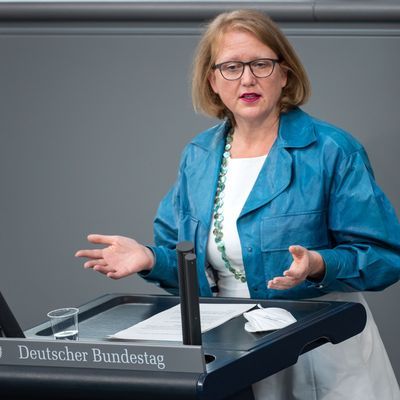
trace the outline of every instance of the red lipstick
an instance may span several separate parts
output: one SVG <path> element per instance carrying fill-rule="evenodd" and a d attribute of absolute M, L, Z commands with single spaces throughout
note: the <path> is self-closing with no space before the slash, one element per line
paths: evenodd
<path fill-rule="evenodd" d="M 262 96 L 256 93 L 250 92 L 252 93 L 243 93 L 240 97 L 240 99 L 248 103 L 252 103 L 257 101 L 257 100 Z"/>

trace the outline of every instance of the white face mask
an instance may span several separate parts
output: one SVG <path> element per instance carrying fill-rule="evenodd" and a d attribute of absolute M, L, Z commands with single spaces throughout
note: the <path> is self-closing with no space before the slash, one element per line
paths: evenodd
<path fill-rule="evenodd" d="M 284 309 L 271 307 L 265 308 L 261 307 L 261 305 L 258 305 L 259 308 L 245 313 L 242 315 L 249 321 L 245 323 L 245 330 L 249 332 L 258 332 L 281 329 L 297 321 L 292 314 L 288 311 Z"/>

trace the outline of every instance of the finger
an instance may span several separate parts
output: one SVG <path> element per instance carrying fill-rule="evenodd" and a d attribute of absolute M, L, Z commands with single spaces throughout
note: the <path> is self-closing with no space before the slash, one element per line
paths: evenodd
<path fill-rule="evenodd" d="M 109 265 L 103 265 L 97 264 L 93 266 L 93 270 L 94 270 L 103 274 L 106 275 L 111 272 L 115 272 L 114 271 Z"/>
<path fill-rule="evenodd" d="M 89 242 L 97 244 L 104 244 L 109 245 L 113 243 L 116 237 L 117 236 L 111 235 L 105 235 L 93 234 L 89 234 L 87 238 Z"/>
<path fill-rule="evenodd" d="M 84 268 L 92 268 L 97 265 L 103 265 L 103 266 L 107 265 L 107 264 L 104 259 L 93 259 L 95 260 L 90 260 L 84 263 Z"/>
<path fill-rule="evenodd" d="M 122 278 L 124 275 L 117 271 L 112 271 L 114 272 L 109 272 L 107 273 L 107 277 L 115 280 Z"/>
<path fill-rule="evenodd" d="M 289 247 L 289 250 L 292 255 L 294 260 L 298 262 L 299 261 L 303 258 L 307 251 L 307 249 L 301 246 L 297 245 L 294 245 Z"/>
<path fill-rule="evenodd" d="M 83 250 L 80 250 L 76 252 L 75 256 L 78 257 L 85 257 L 94 259 L 98 259 L 102 258 L 102 249 L 87 249 Z"/>
<path fill-rule="evenodd" d="M 286 277 L 276 277 L 274 278 L 268 282 L 268 288 L 277 289 L 288 289 L 293 287 L 297 285 L 298 284 L 298 280 Z"/>
<path fill-rule="evenodd" d="M 279 284 L 275 283 L 269 283 L 268 285 L 268 289 L 279 290 L 287 290 L 291 288 L 293 286 Z"/>
<path fill-rule="evenodd" d="M 295 266 L 291 266 L 288 270 L 284 271 L 283 275 L 292 279 L 300 280 L 304 278 L 305 276 L 305 272 L 303 268 L 302 268 L 297 264 L 293 265 Z"/>

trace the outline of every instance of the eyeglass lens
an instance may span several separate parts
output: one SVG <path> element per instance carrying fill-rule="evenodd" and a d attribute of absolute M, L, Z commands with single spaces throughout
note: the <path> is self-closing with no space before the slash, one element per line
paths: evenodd
<path fill-rule="evenodd" d="M 238 79 L 243 75 L 244 71 L 245 65 L 249 65 L 250 69 L 254 76 L 261 78 L 267 77 L 272 74 L 275 64 L 275 60 L 265 59 L 259 59 L 246 63 L 237 61 L 221 63 L 219 68 L 221 73 L 224 78 L 230 80 L 234 80 Z"/>

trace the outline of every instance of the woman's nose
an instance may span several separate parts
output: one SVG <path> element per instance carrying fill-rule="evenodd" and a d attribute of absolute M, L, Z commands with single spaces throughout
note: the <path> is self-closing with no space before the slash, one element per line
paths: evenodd
<path fill-rule="evenodd" d="M 244 68 L 243 74 L 241 78 L 242 84 L 249 85 L 255 84 L 256 78 L 252 72 L 249 65 L 245 65 Z"/>

